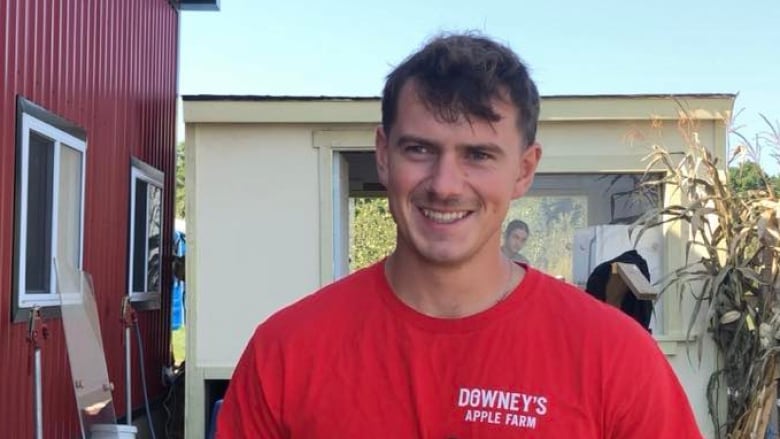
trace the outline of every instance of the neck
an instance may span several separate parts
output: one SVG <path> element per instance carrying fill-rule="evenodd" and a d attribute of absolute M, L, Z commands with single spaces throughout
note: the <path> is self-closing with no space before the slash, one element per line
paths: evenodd
<path fill-rule="evenodd" d="M 506 257 L 511 259 L 511 257 L 515 255 L 518 252 L 512 252 L 508 247 L 504 246 L 502 246 L 501 249 L 502 252 Z"/>
<path fill-rule="evenodd" d="M 443 265 L 424 260 L 398 248 L 388 258 L 385 264 L 385 273 L 392 290 L 400 300 L 420 313 L 433 317 L 444 318 L 460 318 L 478 313 L 494 306 L 509 294 L 517 286 L 524 275 L 523 268 L 512 262 L 500 251 L 496 251 L 489 257 L 476 258 L 463 264 Z"/>

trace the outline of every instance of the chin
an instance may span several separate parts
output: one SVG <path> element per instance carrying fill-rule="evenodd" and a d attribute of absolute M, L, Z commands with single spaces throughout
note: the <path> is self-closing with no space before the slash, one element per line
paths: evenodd
<path fill-rule="evenodd" d="M 429 248 L 418 252 L 423 259 L 430 263 L 437 265 L 457 265 L 463 262 L 469 258 L 469 253 L 461 249 L 445 248 L 447 249 L 437 248 L 433 249 Z"/>
<path fill-rule="evenodd" d="M 467 243 L 473 240 L 466 236 L 456 237 L 449 237 L 444 240 L 439 240 L 431 239 L 418 229 L 408 235 L 399 233 L 399 246 L 406 250 L 402 252 L 407 254 L 412 257 L 418 258 L 420 262 L 433 265 L 439 265 L 443 266 L 460 264 L 467 260 L 475 254 L 474 248 Z"/>

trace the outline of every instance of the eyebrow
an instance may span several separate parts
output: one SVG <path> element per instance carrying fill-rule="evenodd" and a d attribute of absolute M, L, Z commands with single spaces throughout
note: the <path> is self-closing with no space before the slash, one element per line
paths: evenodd
<path fill-rule="evenodd" d="M 411 143 L 434 147 L 438 147 L 441 145 L 434 141 L 427 139 L 418 136 L 405 134 L 400 136 L 397 142 L 398 145 L 409 144 Z"/>

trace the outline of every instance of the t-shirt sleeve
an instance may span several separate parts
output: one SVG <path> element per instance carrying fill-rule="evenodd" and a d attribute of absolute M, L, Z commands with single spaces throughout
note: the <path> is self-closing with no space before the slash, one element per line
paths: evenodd
<path fill-rule="evenodd" d="M 238 363 L 232 377 L 223 401 L 217 421 L 217 430 L 216 435 L 218 439 L 247 438 L 281 439 L 287 437 L 282 426 L 280 410 L 281 356 L 279 349 L 263 337 L 262 324 L 253 336 Z"/>
<path fill-rule="evenodd" d="M 640 327 L 632 322 L 633 331 L 618 344 L 620 349 L 615 362 L 611 365 L 612 373 L 607 377 L 605 393 L 608 397 L 605 418 L 607 429 L 607 437 L 611 439 L 652 439 L 667 438 L 682 439 L 701 439 L 702 435 L 697 425 L 688 399 L 673 369 L 653 338 Z"/>

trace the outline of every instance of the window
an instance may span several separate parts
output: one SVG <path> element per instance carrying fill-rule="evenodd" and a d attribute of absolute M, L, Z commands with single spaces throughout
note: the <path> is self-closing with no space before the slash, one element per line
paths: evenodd
<path fill-rule="evenodd" d="M 642 184 L 644 177 L 640 174 L 595 174 L 538 174 L 531 189 L 527 195 L 513 202 L 502 227 L 502 231 L 510 221 L 519 219 L 527 223 L 530 233 L 521 253 L 536 267 L 584 287 L 586 277 L 600 260 L 589 260 L 594 255 L 586 256 L 577 253 L 576 243 L 579 237 L 584 239 L 599 230 L 615 231 L 620 236 L 625 235 L 625 239 L 599 242 L 609 247 L 602 253 L 616 256 L 634 246 L 627 232 L 641 213 L 660 205 L 661 195 L 656 188 L 651 188 Z M 650 262 L 654 282 L 661 277 L 660 243 L 656 245 Z"/>
<path fill-rule="evenodd" d="M 128 290 L 131 300 L 137 307 L 143 303 L 143 307 L 159 308 L 160 304 L 162 264 L 162 236 L 163 180 L 164 176 L 162 172 L 139 160 L 133 159 L 131 164 L 130 193 L 130 216 Z"/>
<path fill-rule="evenodd" d="M 663 198 L 660 188 L 643 185 L 644 178 L 642 174 L 579 174 L 538 174 L 531 189 L 527 195 L 513 202 L 502 227 L 505 232 L 508 224 L 514 220 L 520 220 L 526 223 L 528 230 L 527 240 L 520 249 L 508 245 L 503 235 L 503 245 L 516 252 L 532 266 L 584 288 L 590 275 L 597 266 L 626 252 L 635 249 L 647 264 L 651 283 L 660 281 L 664 272 L 663 259 L 663 237 L 658 229 L 643 234 L 639 242 L 635 242 L 637 235 L 631 233 L 632 225 L 642 213 L 660 206 Z M 663 332 L 663 304 L 658 301 L 649 327 L 657 334 Z"/>
<path fill-rule="evenodd" d="M 571 281 L 573 269 L 572 239 L 577 231 L 588 226 L 588 197 L 584 195 L 567 195 L 565 191 L 548 195 L 529 195 L 516 200 L 512 203 L 502 226 L 502 232 L 511 220 L 521 220 L 527 225 L 529 233 L 525 245 L 521 248 L 512 248 L 518 253 L 510 257 L 529 263 L 536 268 Z M 509 248 L 502 234 L 505 251 L 510 252 Z M 540 181 L 545 176 L 539 176 Z"/>
<path fill-rule="evenodd" d="M 18 106 L 16 164 L 16 209 L 14 259 L 14 301 L 13 312 L 15 322 L 27 317 L 28 309 L 36 306 L 44 308 L 58 306 L 60 301 L 57 291 L 55 261 L 63 267 L 78 269 L 82 268 L 86 136 L 83 130 L 20 97 Z"/>

